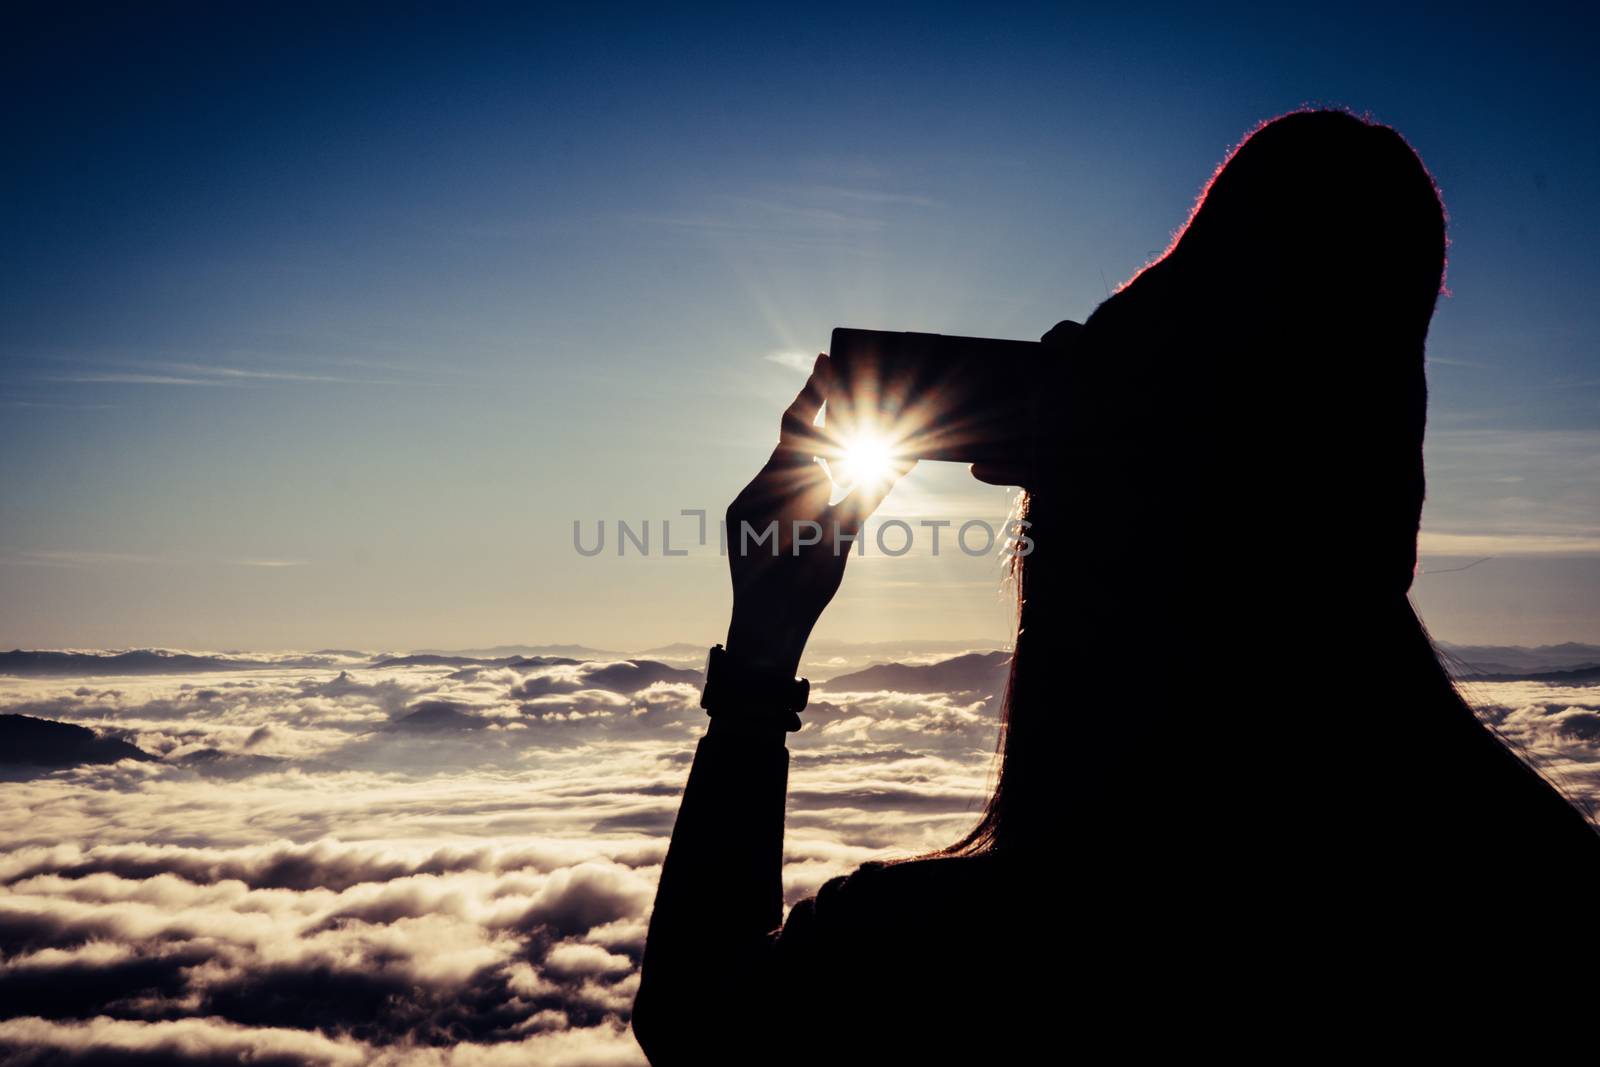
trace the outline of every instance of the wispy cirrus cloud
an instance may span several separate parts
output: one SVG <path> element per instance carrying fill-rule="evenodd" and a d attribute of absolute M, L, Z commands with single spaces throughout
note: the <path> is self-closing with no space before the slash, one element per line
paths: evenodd
<path fill-rule="evenodd" d="M 165 364 L 175 372 L 192 374 L 224 383 L 266 382 L 311 383 L 326 383 L 360 385 L 391 385 L 399 383 L 391 379 L 375 377 L 357 377 L 303 372 L 189 363 Z"/>
<path fill-rule="evenodd" d="M 37 381 L 55 384 L 115 384 L 194 387 L 242 387 L 251 385 L 282 384 L 394 385 L 401 383 L 389 378 L 344 376 L 288 370 L 252 368 L 198 363 L 149 362 L 135 365 L 147 369 L 127 370 L 97 370 L 42 376 Z"/>
<path fill-rule="evenodd" d="M 215 378 L 139 372 L 87 372 L 78 374 L 43 376 L 38 381 L 56 384 L 125 384 L 200 387 L 225 385 L 225 381 Z"/>
<path fill-rule="evenodd" d="M 864 241 L 892 227 L 905 212 L 926 212 L 941 207 L 937 200 L 922 193 L 891 188 L 884 183 L 850 185 L 831 181 L 806 184 L 771 184 L 713 194 L 681 210 L 636 217 L 636 221 L 697 234 L 714 241 L 782 250 L 804 248 L 858 249 Z"/>
<path fill-rule="evenodd" d="M 308 565 L 306 560 L 287 558 L 234 558 L 194 557 L 160 554 L 83 550 L 0 549 L 0 566 L 33 566 L 70 568 L 116 566 L 234 566 L 256 568 L 288 568 Z"/>
<path fill-rule="evenodd" d="M 809 374 L 816 362 L 817 354 L 794 350 L 785 350 L 767 354 L 762 359 L 801 374 Z"/>
<path fill-rule="evenodd" d="M 1600 554 L 1600 432 L 1588 430 L 1435 430 L 1427 438 L 1428 497 L 1419 547 L 1424 555 L 1471 556 L 1589 556 Z"/>

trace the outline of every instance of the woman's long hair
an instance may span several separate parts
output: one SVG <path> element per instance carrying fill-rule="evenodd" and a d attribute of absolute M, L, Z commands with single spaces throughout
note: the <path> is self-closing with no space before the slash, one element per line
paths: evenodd
<path fill-rule="evenodd" d="M 978 825 L 945 854 L 1102 849 L 1129 856 L 1146 849 L 1152 832 L 1211 855 L 1231 847 L 1259 862 L 1260 841 L 1311 866 L 1342 844 L 1402 865 L 1496 831 L 1525 845 L 1598 841 L 1552 789 L 1493 738 L 1456 693 L 1408 599 L 1423 495 L 1424 343 L 1446 264 L 1445 214 L 1432 178 L 1396 131 L 1338 111 L 1302 111 L 1255 129 L 1218 169 L 1168 250 L 1099 307 L 1062 361 L 1060 454 L 1025 500 L 1034 552 L 1015 563 L 1019 629 L 1002 711 L 998 777 Z"/>

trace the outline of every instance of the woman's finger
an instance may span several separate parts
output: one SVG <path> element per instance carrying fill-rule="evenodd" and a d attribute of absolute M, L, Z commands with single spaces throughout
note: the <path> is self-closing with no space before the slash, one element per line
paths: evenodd
<path fill-rule="evenodd" d="M 991 462 L 981 462 L 970 465 L 970 473 L 978 480 L 992 485 L 1025 487 L 1031 480 L 1029 466 L 1019 463 Z"/>
<path fill-rule="evenodd" d="M 808 454 L 817 437 L 814 423 L 826 398 L 826 384 L 825 380 L 826 356 L 819 353 L 810 375 L 801 391 L 784 413 L 780 430 L 780 446 L 798 451 L 805 450 Z"/>
<path fill-rule="evenodd" d="M 826 506 L 831 484 L 824 467 L 807 452 L 778 445 L 758 476 L 747 488 L 752 505 L 766 511 L 808 516 Z"/>

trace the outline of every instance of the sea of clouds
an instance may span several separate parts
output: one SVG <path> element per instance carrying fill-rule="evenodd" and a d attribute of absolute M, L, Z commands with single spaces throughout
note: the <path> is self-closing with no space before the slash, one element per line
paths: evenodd
<path fill-rule="evenodd" d="M 9 1064 L 643 1064 L 628 1023 L 651 900 L 693 748 L 706 722 L 697 705 L 701 675 L 687 664 L 642 660 L 526 661 L 508 666 L 375 664 L 354 652 L 308 668 L 304 656 L 262 657 L 215 672 L 105 677 L 0 678 L 0 713 L 83 725 L 152 757 L 48 768 L 0 758 L 0 1061 Z M 793 736 L 784 889 L 790 904 L 867 859 L 914 853 L 947 844 L 971 826 L 990 780 L 1001 656 L 937 675 L 939 692 L 913 674 L 892 675 L 906 690 L 819 684 L 803 731 Z"/>
<path fill-rule="evenodd" d="M 112 677 L 0 678 L 0 713 L 88 726 L 128 759 L 51 767 L 26 764 L 21 751 L 0 756 L 0 1064 L 597 1065 L 643 1063 L 627 1026 L 652 897 L 688 764 L 705 721 L 696 704 L 701 677 L 688 660 L 519 658 L 509 665 L 381 665 L 359 652 L 232 659 L 228 670 Z M 870 668 L 816 686 L 805 729 L 793 736 L 784 886 L 790 904 L 867 859 L 910 854 L 948 844 L 971 825 L 990 781 L 1003 655 Z M 1582 801 L 1600 801 L 1600 685 L 1478 681 L 1468 689 L 1486 718 Z"/>

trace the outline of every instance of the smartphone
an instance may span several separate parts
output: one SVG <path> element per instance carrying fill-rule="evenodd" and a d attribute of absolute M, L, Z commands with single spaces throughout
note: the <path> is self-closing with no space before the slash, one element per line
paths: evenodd
<path fill-rule="evenodd" d="M 1013 462 L 1028 457 L 1033 447 L 1034 412 L 1043 378 L 1043 346 L 1037 342 L 842 328 L 833 329 L 829 353 L 833 376 L 824 416 L 827 436 L 844 447 L 864 437 L 877 440 L 901 458 L 969 462 Z"/>

